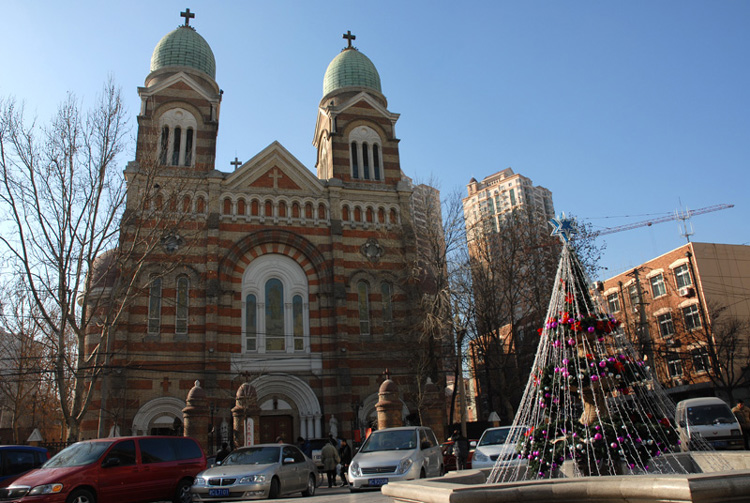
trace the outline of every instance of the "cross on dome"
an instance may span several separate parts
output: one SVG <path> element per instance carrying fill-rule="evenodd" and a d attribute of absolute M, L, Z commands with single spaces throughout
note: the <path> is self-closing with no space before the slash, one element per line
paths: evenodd
<path fill-rule="evenodd" d="M 348 30 L 347 33 L 343 34 L 343 38 L 348 40 L 348 47 L 346 48 L 352 48 L 352 41 L 356 39 L 356 36 L 352 34 L 350 30 Z"/>
<path fill-rule="evenodd" d="M 180 13 L 180 16 L 185 18 L 185 26 L 189 26 L 189 20 L 193 18 L 195 18 L 195 14 L 190 12 L 190 8 L 186 8 L 186 11 Z"/>

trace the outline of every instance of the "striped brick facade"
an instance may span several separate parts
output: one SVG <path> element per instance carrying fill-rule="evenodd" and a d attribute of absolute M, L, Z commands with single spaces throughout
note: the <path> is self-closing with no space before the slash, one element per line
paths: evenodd
<path fill-rule="evenodd" d="M 115 423 L 123 433 L 146 434 L 163 431 L 179 415 L 188 391 L 198 379 L 208 397 L 216 430 L 212 443 L 218 445 L 222 421 L 231 425 L 231 410 L 238 387 L 248 381 L 255 387 L 261 409 L 261 438 L 281 431 L 289 442 L 300 435 L 311 438 L 327 435 L 332 427 L 352 439 L 376 417 L 377 391 L 387 367 L 400 387 L 404 418 L 416 412 L 416 373 L 413 362 L 420 291 L 411 276 L 418 252 L 413 223 L 413 183 L 401 172 L 395 126 L 398 115 L 388 112 L 386 99 L 377 91 L 349 88 L 327 94 L 320 102 L 314 144 L 318 148 L 317 177 L 276 141 L 231 173 L 216 172 L 216 141 L 221 93 L 216 82 L 200 71 L 185 67 L 169 67 L 152 72 L 138 92 L 142 99 L 136 157 L 126 170 L 129 186 L 128 211 L 138 212 L 149 205 L 153 191 L 166 193 L 155 205 L 173 213 L 168 221 L 177 222 L 180 245 L 175 252 L 158 246 L 138 277 L 143 292 L 129 306 L 113 345 L 113 372 L 108 378 L 108 395 L 95 398 L 83 427 L 85 437 L 97 431 L 100 406 L 106 410 L 107 431 Z M 304 349 L 294 347 L 289 336 L 283 350 L 260 350 L 261 338 L 270 346 L 270 334 L 257 334 L 258 349 L 251 350 L 245 323 L 254 279 L 275 268 L 304 285 Z M 382 177 L 378 180 L 355 180 L 351 175 L 349 133 L 362 126 L 376 132 L 381 142 Z M 194 118 L 194 153 L 188 166 L 160 165 L 161 136 L 168 112 L 180 120 Z M 189 284 L 187 331 L 180 334 L 177 319 L 178 279 L 186 278 Z M 154 277 L 161 279 L 161 305 L 158 330 L 149 329 L 151 285 Z M 367 286 L 368 322 L 361 320 L 361 281 Z M 134 175 L 158 164 L 158 176 L 145 181 Z M 123 247 L 131 244 L 135 230 L 122 228 Z M 391 286 L 391 302 L 384 298 L 384 283 Z M 258 316 L 272 317 L 259 306 Z M 253 264 L 266 264 L 256 272 Z"/>

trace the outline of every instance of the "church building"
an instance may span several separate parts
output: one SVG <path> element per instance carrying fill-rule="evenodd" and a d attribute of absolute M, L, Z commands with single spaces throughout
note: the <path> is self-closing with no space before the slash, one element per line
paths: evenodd
<path fill-rule="evenodd" d="M 276 141 L 230 172 L 217 171 L 216 150 L 222 97 L 211 47 L 189 22 L 194 15 L 187 10 L 184 24 L 164 36 L 156 46 L 140 97 L 136 156 L 125 171 L 128 193 L 126 214 L 143 216 L 122 225 L 120 247 L 139 246 L 137 229 L 130 223 L 152 218 L 165 232 L 139 269 L 137 296 L 130 302 L 111 342 L 111 364 L 81 428 L 86 439 L 101 431 L 140 435 L 178 431 L 187 395 L 198 380 L 210 405 L 210 446 L 220 445 L 232 423 L 231 411 L 238 388 L 248 382 L 255 391 L 260 412 L 259 442 L 325 437 L 331 431 L 354 438 L 373 424 L 379 387 L 386 371 L 399 387 L 404 424 L 419 422 L 419 391 L 424 385 L 422 339 L 419 330 L 421 296 L 419 228 L 414 226 L 421 202 L 440 197 L 434 188 L 413 184 L 401 169 L 395 125 L 400 115 L 389 110 L 376 66 L 351 43 L 355 35 L 344 34 L 346 48 L 333 58 L 324 74 L 322 96 L 315 112 L 313 144 L 318 154 L 312 170 Z M 440 376 L 439 343 L 429 350 L 431 377 Z"/>

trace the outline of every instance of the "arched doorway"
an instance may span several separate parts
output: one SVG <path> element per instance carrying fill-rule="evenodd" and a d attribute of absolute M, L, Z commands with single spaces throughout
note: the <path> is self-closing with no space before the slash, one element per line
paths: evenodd
<path fill-rule="evenodd" d="M 182 410 L 186 407 L 186 403 L 182 400 L 172 397 L 160 397 L 149 401 L 140 408 L 133 420 L 132 431 L 134 435 L 169 434 L 182 433 L 182 421 L 183 417 Z"/>
<path fill-rule="evenodd" d="M 268 441 L 273 442 L 277 436 L 283 436 L 285 441 L 294 442 L 297 436 L 305 438 L 319 438 L 322 434 L 322 427 L 321 423 L 322 415 L 318 399 L 308 384 L 300 378 L 287 374 L 269 374 L 257 378 L 250 383 L 256 391 L 261 410 L 260 423 L 260 442 Z"/>

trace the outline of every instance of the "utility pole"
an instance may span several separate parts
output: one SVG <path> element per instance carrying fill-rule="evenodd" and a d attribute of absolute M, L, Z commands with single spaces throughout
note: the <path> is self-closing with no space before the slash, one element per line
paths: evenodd
<path fill-rule="evenodd" d="M 632 273 L 635 279 L 636 293 L 638 302 L 637 303 L 639 313 L 636 331 L 641 349 L 642 355 L 656 374 L 656 363 L 654 358 L 653 347 L 651 339 L 645 307 L 647 304 L 643 299 L 643 293 L 640 281 L 639 268 L 635 268 Z"/>

